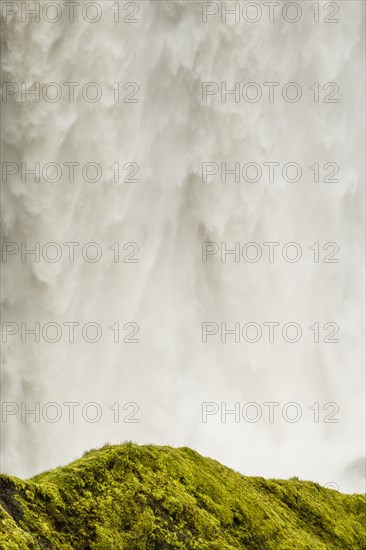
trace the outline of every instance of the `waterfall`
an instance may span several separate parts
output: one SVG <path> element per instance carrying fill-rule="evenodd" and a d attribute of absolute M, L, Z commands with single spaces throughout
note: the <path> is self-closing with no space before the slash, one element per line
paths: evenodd
<path fill-rule="evenodd" d="M 245 474 L 287 478 L 294 475 L 337 487 L 342 491 L 361 491 L 364 329 L 361 301 L 363 294 L 363 185 L 364 5 L 362 1 L 310 2 L 251 3 L 147 0 L 139 2 L 82 2 L 70 7 L 66 2 L 3 2 L 2 43 L 3 90 L 2 171 L 3 260 L 2 471 L 25 477 L 67 462 L 91 448 L 127 440 L 193 448 Z M 31 16 L 21 4 L 40 11 Z M 225 8 L 239 11 L 231 15 L 221 12 Z"/>

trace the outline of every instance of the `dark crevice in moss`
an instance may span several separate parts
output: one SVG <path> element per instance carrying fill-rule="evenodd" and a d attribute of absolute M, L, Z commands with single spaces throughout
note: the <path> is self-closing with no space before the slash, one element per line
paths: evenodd
<path fill-rule="evenodd" d="M 22 508 L 18 502 L 15 498 L 15 495 L 21 492 L 21 491 L 12 480 L 12 479 L 6 476 L 0 474 L 0 504 L 4 509 L 14 520 L 18 525 L 22 518 L 23 514 Z"/>

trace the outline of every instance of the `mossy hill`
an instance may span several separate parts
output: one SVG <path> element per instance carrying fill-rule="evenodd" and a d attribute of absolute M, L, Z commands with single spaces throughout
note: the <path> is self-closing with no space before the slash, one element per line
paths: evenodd
<path fill-rule="evenodd" d="M 205 458 L 188 448 L 143 446 L 127 443 L 119 446 L 108 446 L 85 453 L 83 457 L 67 466 L 43 473 L 27 481 L 4 475 L 0 475 L 0 548 L 6 550 L 46 549 L 53 550 L 99 550 L 192 549 L 201 550 L 274 549 L 278 550 L 307 549 L 311 550 L 348 549 L 366 549 L 365 512 L 366 497 L 360 495 L 345 495 L 311 482 L 296 480 L 268 480 L 258 477 L 245 477 L 209 458 Z"/>

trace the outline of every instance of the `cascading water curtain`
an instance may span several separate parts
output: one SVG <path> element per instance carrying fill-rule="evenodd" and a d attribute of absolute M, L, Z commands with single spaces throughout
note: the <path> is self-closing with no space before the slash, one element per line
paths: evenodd
<path fill-rule="evenodd" d="M 182 0 L 111 1 L 28 1 L 2 1 L 2 434 L 2 472 L 24 477 L 68 462 L 92 447 L 127 441 L 191 447 L 247 475 L 287 478 L 294 475 L 349 492 L 363 490 L 364 330 L 363 318 L 364 76 L 364 1 L 237 1 L 233 2 Z"/>

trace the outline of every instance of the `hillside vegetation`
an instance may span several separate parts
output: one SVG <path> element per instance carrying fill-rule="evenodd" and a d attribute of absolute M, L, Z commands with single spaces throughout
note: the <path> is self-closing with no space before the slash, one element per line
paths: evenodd
<path fill-rule="evenodd" d="M 205 458 L 188 448 L 142 446 L 127 443 L 116 446 L 108 446 L 85 453 L 83 457 L 66 466 L 43 473 L 27 481 L 4 475 L 0 475 L 0 548 L 6 550 L 48 549 L 53 550 L 147 550 L 190 549 L 201 550 L 274 549 L 279 550 L 302 549 L 317 550 L 366 548 L 365 512 L 366 497 L 359 495 L 345 495 L 311 482 L 296 480 L 268 480 L 258 477 L 245 477 L 209 458 Z"/>

